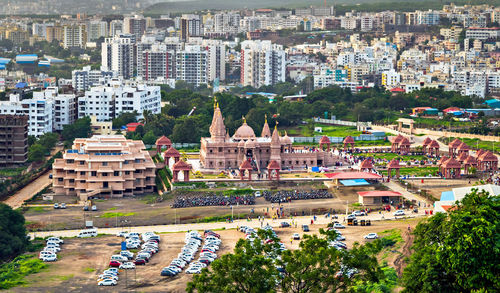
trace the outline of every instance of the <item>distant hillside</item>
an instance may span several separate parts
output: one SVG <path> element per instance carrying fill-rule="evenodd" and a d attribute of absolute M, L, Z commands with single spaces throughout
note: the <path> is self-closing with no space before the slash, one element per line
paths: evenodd
<path fill-rule="evenodd" d="M 320 6 L 324 4 L 324 0 L 227 0 L 170 0 L 172 1 L 157 3 L 145 9 L 145 13 L 150 14 L 189 12 L 212 9 L 214 10 L 229 9 L 238 9 L 247 8 L 251 9 L 260 8 L 293 8 L 306 7 L 311 5 Z M 331 5 L 335 4 L 339 12 L 349 11 L 353 9 L 361 11 L 380 11 L 387 10 L 412 11 L 418 9 L 437 9 L 446 4 L 453 3 L 457 5 L 468 4 L 481 4 L 500 5 L 500 0 L 463 0 L 445 1 L 441 0 L 437 1 L 423 0 L 401 0 L 397 1 L 385 0 L 336 0 L 338 1 L 327 0 L 327 5 Z"/>

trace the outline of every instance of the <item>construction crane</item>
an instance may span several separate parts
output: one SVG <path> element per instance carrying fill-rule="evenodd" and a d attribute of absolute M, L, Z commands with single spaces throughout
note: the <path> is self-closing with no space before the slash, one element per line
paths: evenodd
<path fill-rule="evenodd" d="M 192 114 L 196 109 L 196 107 L 193 107 L 189 113 L 188 113 L 187 117 L 190 117 Z"/>

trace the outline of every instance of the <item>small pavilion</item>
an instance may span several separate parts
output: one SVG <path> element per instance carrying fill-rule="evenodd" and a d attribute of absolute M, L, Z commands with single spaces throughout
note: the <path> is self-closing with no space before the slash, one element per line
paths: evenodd
<path fill-rule="evenodd" d="M 460 175 L 461 165 L 458 161 L 453 158 L 449 158 L 448 160 L 444 161 L 442 165 L 440 166 L 440 170 L 443 175 L 444 178 L 449 179 L 456 178 L 460 178 Z"/>
<path fill-rule="evenodd" d="M 423 142 L 422 149 L 422 150 L 425 154 L 426 150 L 426 149 L 428 146 L 432 141 L 433 140 L 428 137 L 427 136 Z"/>
<path fill-rule="evenodd" d="M 345 150 L 349 149 L 352 150 L 354 149 L 355 142 L 353 137 L 351 136 L 346 136 L 343 141 L 344 149 Z"/>
<path fill-rule="evenodd" d="M 471 149 L 468 145 L 463 142 L 458 146 L 459 147 L 455 150 L 457 151 L 457 155 L 459 156 L 464 153 L 467 155 L 469 154 L 469 152 Z"/>
<path fill-rule="evenodd" d="M 465 159 L 463 164 L 465 169 L 465 173 L 469 174 L 472 167 L 477 168 L 478 163 L 476 159 L 476 158 L 471 155 L 470 155 Z"/>
<path fill-rule="evenodd" d="M 180 152 L 174 148 L 173 147 L 169 147 L 164 153 L 163 155 L 164 159 L 166 165 L 169 166 L 169 164 L 170 158 L 174 158 L 174 164 L 178 162 L 181 156 Z"/>
<path fill-rule="evenodd" d="M 374 170 L 374 167 L 371 161 L 372 160 L 364 159 L 360 164 L 360 171 L 363 172 L 370 172 Z"/>
<path fill-rule="evenodd" d="M 486 152 L 487 151 L 482 150 L 484 149 L 479 149 L 476 153 L 476 157 L 479 158 L 482 154 Z"/>
<path fill-rule="evenodd" d="M 449 157 L 445 155 L 443 155 L 439 160 L 437 164 L 438 164 L 438 167 L 440 167 L 443 163 L 449 159 Z"/>
<path fill-rule="evenodd" d="M 280 167 L 278 162 L 274 160 L 271 160 L 271 161 L 267 167 L 268 171 L 268 176 L 269 180 L 274 180 L 279 181 L 280 175 Z"/>
<path fill-rule="evenodd" d="M 387 166 L 388 176 L 389 178 L 392 177 L 392 170 L 395 169 L 396 171 L 396 178 L 399 178 L 400 174 L 399 168 L 400 170 L 401 166 L 399 163 L 399 160 L 394 159 L 390 161 Z"/>
<path fill-rule="evenodd" d="M 403 154 L 406 154 L 410 152 L 410 148 L 411 144 L 408 138 L 404 137 L 403 138 L 399 143 L 399 147 L 398 151 Z"/>
<path fill-rule="evenodd" d="M 457 159 L 462 165 L 464 162 L 469 156 L 467 153 L 463 152 L 459 154 L 457 158 Z"/>
<path fill-rule="evenodd" d="M 399 150 L 399 144 L 404 137 L 400 134 L 399 134 L 392 140 L 391 147 L 391 151 L 394 152 L 398 152 Z"/>
<path fill-rule="evenodd" d="M 462 141 L 457 138 L 455 139 L 449 143 L 448 148 L 449 146 L 449 156 L 451 157 L 455 157 L 457 148 L 462 144 Z"/>
<path fill-rule="evenodd" d="M 179 172 L 184 172 L 183 181 L 185 182 L 189 182 L 189 174 L 192 167 L 191 165 L 187 163 L 183 160 L 179 160 L 173 165 L 172 169 L 173 175 L 173 182 L 178 182 L 178 176 Z"/>
<path fill-rule="evenodd" d="M 433 155 L 437 156 L 439 153 L 439 144 L 436 140 L 432 140 L 429 144 L 427 148 L 427 154 L 429 155 Z"/>
<path fill-rule="evenodd" d="M 477 160 L 478 162 L 479 170 L 484 171 L 497 171 L 498 169 L 498 157 L 491 152 L 489 151 L 485 151 L 487 152 L 484 152 L 479 156 Z"/>
<path fill-rule="evenodd" d="M 251 175 L 253 168 L 250 163 L 246 158 L 241 164 L 239 167 L 240 177 L 241 180 L 251 180 Z M 248 177 L 245 177 L 245 171 L 248 171 Z"/>
<path fill-rule="evenodd" d="M 172 143 L 170 139 L 165 136 L 161 136 L 161 137 L 157 139 L 155 145 L 156 145 L 157 153 L 161 153 L 160 152 L 163 148 L 168 149 L 172 146 Z"/>
<path fill-rule="evenodd" d="M 319 145 L 320 149 L 324 150 L 324 146 L 326 146 L 328 152 L 329 151 L 330 151 L 331 142 L 329 138 L 326 136 L 322 136 L 320 140 Z"/>

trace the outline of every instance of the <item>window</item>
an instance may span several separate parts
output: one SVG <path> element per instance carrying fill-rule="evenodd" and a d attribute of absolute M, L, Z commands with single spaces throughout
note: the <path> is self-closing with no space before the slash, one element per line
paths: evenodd
<path fill-rule="evenodd" d="M 84 165 L 86 163 L 83 161 L 79 161 L 79 162 L 80 165 Z"/>
<path fill-rule="evenodd" d="M 115 176 L 119 176 L 120 171 L 119 173 L 119 171 L 114 171 L 113 175 Z"/>
<path fill-rule="evenodd" d="M 102 166 L 108 166 L 108 162 L 102 162 Z"/>
<path fill-rule="evenodd" d="M 66 163 L 69 164 L 73 164 L 74 162 L 74 160 L 73 159 L 70 159 L 66 160 Z"/>
<path fill-rule="evenodd" d="M 107 177 L 108 175 L 108 173 L 102 173 L 103 178 L 104 177 Z"/>
<path fill-rule="evenodd" d="M 87 173 L 85 171 L 81 171 L 80 174 L 81 175 L 85 175 Z"/>
<path fill-rule="evenodd" d="M 126 160 L 122 163 L 125 164 L 129 164 L 129 162 L 130 161 Z"/>
<path fill-rule="evenodd" d="M 63 180 L 63 178 L 58 178 L 58 182 L 62 182 Z"/>
<path fill-rule="evenodd" d="M 129 175 L 130 173 L 130 171 L 125 171 L 125 175 Z"/>
<path fill-rule="evenodd" d="M 95 176 L 93 177 L 97 176 L 97 171 L 91 171 L 91 176 Z"/>

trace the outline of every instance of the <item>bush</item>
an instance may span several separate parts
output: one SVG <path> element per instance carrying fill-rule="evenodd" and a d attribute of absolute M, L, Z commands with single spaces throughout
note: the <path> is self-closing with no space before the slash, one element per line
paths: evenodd
<path fill-rule="evenodd" d="M 4 264 L 0 266 L 0 289 L 7 289 L 24 284 L 24 277 L 31 274 L 36 273 L 47 267 L 47 265 L 40 260 L 36 258 L 32 255 L 21 255 L 16 258 L 12 261 Z"/>

